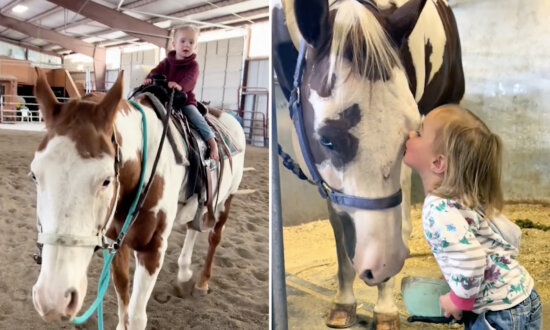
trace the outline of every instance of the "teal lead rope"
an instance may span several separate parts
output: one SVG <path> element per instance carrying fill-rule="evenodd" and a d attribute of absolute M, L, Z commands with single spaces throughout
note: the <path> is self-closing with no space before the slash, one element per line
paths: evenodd
<path fill-rule="evenodd" d="M 72 321 L 73 324 L 81 324 L 87 321 L 97 308 L 98 329 L 103 330 L 103 299 L 108 287 L 110 274 L 110 265 L 117 250 L 103 250 L 103 258 L 104 262 L 103 267 L 98 284 L 98 290 L 97 297 L 87 311 L 80 316 L 75 317 Z M 142 116 L 143 145 L 142 152 L 142 160 L 140 178 L 138 185 L 138 191 L 128 213 L 122 228 L 117 238 L 117 242 L 121 242 L 130 224 L 143 187 L 146 167 L 147 153 L 147 124 L 145 114 L 141 106 L 133 100 L 128 100 L 132 105 L 141 112 Z"/>

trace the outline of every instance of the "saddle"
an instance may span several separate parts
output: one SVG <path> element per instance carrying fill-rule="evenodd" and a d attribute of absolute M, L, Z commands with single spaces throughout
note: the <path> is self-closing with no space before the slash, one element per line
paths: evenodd
<path fill-rule="evenodd" d="M 218 128 L 207 116 L 207 107 L 198 102 L 197 107 L 215 133 L 220 152 L 220 166 L 209 157 L 209 148 L 207 144 L 202 138 L 196 128 L 192 127 L 184 114 L 180 110 L 186 103 L 188 97 L 185 93 L 174 90 L 172 105 L 173 111 L 166 111 L 170 105 L 172 90 L 168 88 L 166 78 L 160 75 L 154 75 L 152 84 L 139 86 L 133 92 L 130 98 L 139 96 L 146 97 L 151 104 L 158 118 L 162 120 L 166 113 L 170 113 L 172 123 L 179 134 L 178 138 L 183 140 L 187 154 L 188 166 L 187 184 L 182 188 L 184 201 L 196 194 L 198 195 L 199 206 L 193 221 L 193 228 L 200 231 L 210 230 L 216 223 L 214 207 L 217 203 L 219 184 L 223 172 L 224 156 L 231 162 L 231 153 Z M 179 153 L 173 131 L 168 129 L 167 137 L 172 147 L 177 163 L 182 165 L 184 157 Z M 208 212 L 203 211 L 205 205 Z"/>

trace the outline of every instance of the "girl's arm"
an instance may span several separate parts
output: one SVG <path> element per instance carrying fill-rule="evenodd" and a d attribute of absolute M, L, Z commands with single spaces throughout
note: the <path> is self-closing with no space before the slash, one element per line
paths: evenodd
<path fill-rule="evenodd" d="M 477 225 L 474 219 L 463 216 L 454 204 L 449 204 L 447 200 L 439 199 L 429 206 L 428 210 L 423 215 L 423 225 L 426 238 L 446 280 L 451 288 L 450 299 L 456 306 L 463 310 L 471 310 L 478 294 L 483 281 L 486 264 L 485 251 L 471 230 Z M 472 211 L 472 217 L 477 215 Z"/>

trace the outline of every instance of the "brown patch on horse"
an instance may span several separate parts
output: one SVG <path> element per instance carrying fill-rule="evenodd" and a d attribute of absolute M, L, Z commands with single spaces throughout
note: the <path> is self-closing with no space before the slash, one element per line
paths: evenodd
<path fill-rule="evenodd" d="M 114 257 L 112 262 L 113 280 L 116 290 L 121 299 L 124 306 L 127 307 L 129 303 L 130 296 L 129 265 L 130 253 L 130 249 L 123 245 L 117 252 Z"/>
<path fill-rule="evenodd" d="M 208 112 L 208 114 L 210 114 L 217 118 L 220 118 L 223 112 L 223 110 L 216 108 L 208 106 L 207 108 Z"/>
<path fill-rule="evenodd" d="M 128 247 L 138 252 L 138 260 L 147 270 L 152 275 L 160 265 L 160 248 L 163 240 L 162 236 L 166 228 L 166 215 L 164 211 L 152 211 L 162 197 L 164 189 L 165 182 L 164 178 L 159 175 L 154 175 L 147 197 L 139 211 L 138 217 L 128 230 L 123 244 Z M 117 237 L 121 230 L 125 219 L 128 213 L 135 196 L 141 168 L 140 163 L 136 161 L 129 161 L 124 163 L 121 169 L 120 178 L 121 190 L 119 202 L 113 223 L 109 229 L 107 235 L 111 238 Z"/>
<path fill-rule="evenodd" d="M 123 108 L 128 108 L 128 104 L 122 100 L 122 72 L 107 94 L 94 93 L 85 95 L 80 99 L 75 99 L 63 104 L 58 102 L 43 74 L 38 72 L 39 76 L 36 83 L 34 93 L 44 118 L 48 133 L 39 146 L 39 151 L 44 149 L 49 141 L 56 135 L 68 137 L 76 143 L 76 147 L 80 155 L 84 158 L 99 158 L 105 153 L 114 157 L 114 147 L 111 141 L 114 121 L 118 111 Z"/>
<path fill-rule="evenodd" d="M 204 267 L 199 280 L 197 286 L 203 290 L 208 290 L 208 282 L 211 277 L 212 271 L 211 273 L 214 256 L 215 251 L 221 239 L 222 230 L 228 218 L 231 202 L 234 196 L 235 195 L 229 195 L 229 196 L 224 203 L 224 210 L 220 213 L 219 218 L 215 225 L 213 231 L 209 235 L 209 246 L 205 262 Z"/>

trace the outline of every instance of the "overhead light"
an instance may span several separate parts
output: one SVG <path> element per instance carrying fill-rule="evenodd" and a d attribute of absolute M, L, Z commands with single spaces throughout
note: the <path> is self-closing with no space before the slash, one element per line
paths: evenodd
<path fill-rule="evenodd" d="M 11 9 L 15 13 L 22 13 L 28 10 L 28 7 L 24 5 L 17 5 Z"/>

